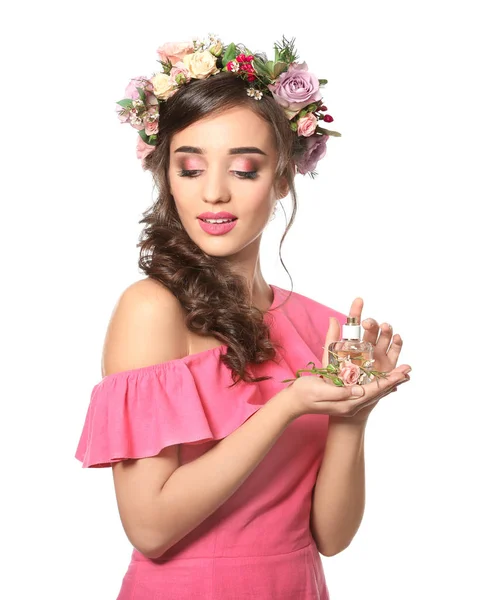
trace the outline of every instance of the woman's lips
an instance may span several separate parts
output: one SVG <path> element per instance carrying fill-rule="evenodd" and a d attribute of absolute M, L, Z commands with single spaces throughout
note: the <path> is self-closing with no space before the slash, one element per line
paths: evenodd
<path fill-rule="evenodd" d="M 236 219 L 230 222 L 222 223 L 209 223 L 199 218 L 199 224 L 202 229 L 206 232 L 212 235 L 222 235 L 232 230 L 235 226 L 238 219 Z"/>

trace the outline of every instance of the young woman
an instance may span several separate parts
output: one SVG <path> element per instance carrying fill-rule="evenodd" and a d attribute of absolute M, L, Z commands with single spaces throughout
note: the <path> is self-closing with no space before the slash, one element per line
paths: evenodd
<path fill-rule="evenodd" d="M 328 344 L 339 338 L 346 315 L 304 296 L 267 283 L 262 275 L 259 255 L 261 236 L 279 200 L 290 193 L 293 203 L 292 224 L 296 211 L 295 174 L 309 172 L 323 155 L 327 136 L 310 129 L 314 121 L 289 100 L 286 106 L 258 85 L 259 58 L 244 60 L 249 55 L 211 45 L 206 49 L 185 43 L 161 47 L 166 74 L 148 82 L 136 78 L 120 117 L 143 130 L 137 152 L 145 168 L 151 171 L 159 191 L 157 202 L 145 213 L 139 265 L 147 277 L 131 284 L 120 296 L 110 321 L 103 350 L 102 379 L 94 388 L 76 455 L 85 467 L 111 467 L 122 526 L 133 547 L 130 565 L 123 579 L 117 600 L 188 599 L 326 600 L 329 596 L 319 553 L 330 557 L 348 547 L 358 528 L 364 512 L 364 434 L 368 415 L 379 399 L 408 379 L 409 365 L 396 366 L 402 344 L 400 336 L 371 319 L 362 338 L 375 344 L 375 368 L 389 375 L 366 384 L 337 386 L 325 377 L 295 375 L 311 361 L 326 368 Z M 296 66 L 289 45 L 279 53 L 290 74 Z M 349 313 L 360 321 L 363 301 L 356 297 Z M 310 90 L 305 103 L 320 105 L 319 90 Z M 309 153 L 312 135 L 315 151 Z"/>

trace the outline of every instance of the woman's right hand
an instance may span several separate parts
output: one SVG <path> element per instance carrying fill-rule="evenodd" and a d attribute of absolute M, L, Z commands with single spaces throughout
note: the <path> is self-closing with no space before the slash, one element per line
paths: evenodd
<path fill-rule="evenodd" d="M 342 417 L 351 417 L 355 415 L 364 407 L 377 403 L 379 399 L 395 390 L 398 386 L 411 378 L 403 372 L 409 365 L 401 365 L 388 372 L 387 377 L 377 378 L 368 384 L 341 387 L 323 379 L 317 375 L 306 375 L 299 377 L 289 385 L 287 397 L 288 407 L 293 418 L 306 414 L 324 414 Z"/>

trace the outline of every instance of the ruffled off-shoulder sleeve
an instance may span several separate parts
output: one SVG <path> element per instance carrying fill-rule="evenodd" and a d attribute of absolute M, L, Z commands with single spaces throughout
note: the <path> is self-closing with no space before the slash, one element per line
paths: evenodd
<path fill-rule="evenodd" d="M 264 404 L 259 387 L 243 385 L 241 381 L 234 388 L 228 388 L 233 382 L 229 370 L 219 359 L 219 351 L 225 353 L 226 347 L 220 346 L 194 355 L 146 367 L 120 372 L 106 376 L 93 389 L 75 456 L 86 467 L 110 467 L 112 463 L 129 458 L 155 457 L 164 447 L 180 443 L 197 443 L 225 438 Z"/>

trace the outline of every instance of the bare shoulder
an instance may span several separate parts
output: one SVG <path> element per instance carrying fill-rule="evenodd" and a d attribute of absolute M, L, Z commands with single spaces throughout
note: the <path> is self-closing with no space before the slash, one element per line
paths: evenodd
<path fill-rule="evenodd" d="M 178 300 L 167 287 L 152 279 L 146 278 L 133 283 L 122 292 L 113 309 L 105 337 L 102 356 L 102 372 L 103 376 L 118 372 L 147 366 L 186 356 L 188 352 L 188 331 L 185 325 L 184 312 Z"/>
<path fill-rule="evenodd" d="M 147 366 L 182 357 L 187 354 L 187 329 L 185 325 L 184 312 L 179 302 L 167 288 L 154 280 L 148 278 L 134 282 L 122 292 L 114 307 L 107 330 L 103 349 L 102 366 L 103 375 Z M 155 456 L 121 460 L 112 464 L 114 485 L 121 521 L 126 534 L 134 547 L 148 556 L 155 556 L 162 545 L 162 526 L 157 524 L 157 497 L 167 481 L 180 464 L 179 444 L 165 447 Z"/>

